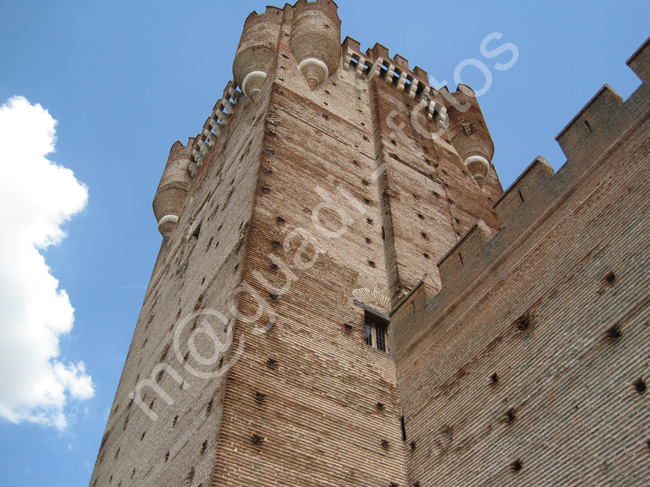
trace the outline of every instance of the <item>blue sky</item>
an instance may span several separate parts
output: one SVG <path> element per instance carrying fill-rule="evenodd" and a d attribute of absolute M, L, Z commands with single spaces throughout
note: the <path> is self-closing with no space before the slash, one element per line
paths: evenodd
<path fill-rule="evenodd" d="M 232 62 L 244 20 L 252 10 L 263 11 L 265 2 L 151 1 L 16 1 L 0 0 L 0 106 L 16 95 L 27 99 L 13 101 L 14 113 L 4 106 L 6 151 L 0 147 L 0 188 L 4 193 L 3 212 L 16 217 L 0 229 L 0 305 L 0 337 L 13 336 L 10 327 L 19 324 L 27 354 L 0 347 L 0 385 L 0 485 L 87 486 L 160 240 L 150 205 L 172 143 L 197 134 L 232 74 Z M 527 2 L 339 1 L 342 33 L 359 40 L 364 50 L 378 42 L 454 87 L 454 69 L 467 58 L 482 61 L 492 74 L 492 85 L 479 100 L 497 148 L 493 161 L 506 188 L 539 153 L 557 170 L 566 160 L 553 138 L 606 82 L 626 98 L 640 83 L 624 62 L 649 35 L 650 2 Z M 481 54 L 481 40 L 495 31 L 503 35 L 488 46 L 492 49 L 509 41 L 520 53 L 514 67 L 502 72 L 493 67 L 510 59 L 509 53 L 489 59 Z M 38 371 L 54 387 L 48 397 L 20 396 Z M 486 83 L 482 73 L 471 67 L 462 70 L 462 80 L 477 89 Z M 37 215 L 46 214 L 52 227 L 26 226 Z M 34 268 L 14 256 L 25 234 L 25 255 Z M 75 173 L 45 168 L 43 156 Z M 57 120 L 55 151 L 47 155 L 53 124 Z M 37 326 L 49 317 L 60 319 L 59 328 Z M 56 343 L 34 351 L 47 336 Z M 22 109 L 23 119 L 8 118 Z M 46 279 L 48 270 L 60 286 Z M 65 289 L 74 313 L 66 307 Z M 61 225 L 67 236 L 56 234 Z"/>

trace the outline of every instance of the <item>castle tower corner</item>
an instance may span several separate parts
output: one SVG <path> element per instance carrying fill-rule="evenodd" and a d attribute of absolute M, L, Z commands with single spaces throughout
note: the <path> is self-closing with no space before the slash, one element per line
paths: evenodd
<path fill-rule="evenodd" d="M 449 96 L 455 101 L 448 107 L 449 125 L 448 130 L 449 138 L 461 157 L 465 165 L 482 189 L 485 180 L 489 173 L 490 163 L 494 153 L 494 145 L 476 98 L 474 91 L 466 85 L 458 84 L 458 90 Z"/>

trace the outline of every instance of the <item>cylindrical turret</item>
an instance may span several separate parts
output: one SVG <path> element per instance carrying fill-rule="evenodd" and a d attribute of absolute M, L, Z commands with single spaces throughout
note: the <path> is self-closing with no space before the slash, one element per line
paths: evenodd
<path fill-rule="evenodd" d="M 191 184 L 191 178 L 188 169 L 189 158 L 191 154 L 192 138 L 186 147 L 178 141 L 172 146 L 169 157 L 153 201 L 153 209 L 158 224 L 158 228 L 164 239 L 168 237 L 176 226 L 183 205 Z"/>
<path fill-rule="evenodd" d="M 233 65 L 233 72 L 235 81 L 245 95 L 255 101 L 273 63 L 282 20 L 282 10 L 275 7 L 267 7 L 266 12 L 259 15 L 255 12 L 251 13 L 246 20 Z"/>
<path fill-rule="evenodd" d="M 490 162 L 494 153 L 494 146 L 473 90 L 465 85 L 459 84 L 458 91 L 451 94 L 456 102 L 452 104 L 448 104 L 447 109 L 449 119 L 448 132 L 450 141 L 456 149 L 467 168 L 482 189 L 490 168 Z"/>
<path fill-rule="evenodd" d="M 340 20 L 337 13 L 337 6 L 332 0 L 320 0 L 309 2 L 305 0 L 300 0 L 295 4 L 290 39 L 290 46 L 300 69 L 312 90 L 324 82 L 332 74 L 337 70 L 340 62 L 341 49 Z"/>

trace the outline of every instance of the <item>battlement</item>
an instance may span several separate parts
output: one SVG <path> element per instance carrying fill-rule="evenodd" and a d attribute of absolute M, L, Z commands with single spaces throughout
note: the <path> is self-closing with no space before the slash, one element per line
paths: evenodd
<path fill-rule="evenodd" d="M 465 274 L 478 272 L 487 265 L 485 258 L 488 252 L 487 244 L 492 238 L 496 234 L 496 230 L 490 227 L 482 220 L 478 220 L 460 239 L 437 263 L 443 285 L 453 283 L 465 281 L 464 276 Z"/>
<path fill-rule="evenodd" d="M 407 59 L 398 54 L 391 58 L 387 48 L 378 43 L 363 55 L 359 42 L 347 36 L 342 45 L 342 55 L 343 67 L 348 70 L 353 70 L 357 76 L 369 80 L 379 76 L 399 90 L 407 93 L 410 98 L 424 100 L 426 104 L 426 112 L 429 120 L 437 119 L 440 127 L 445 127 L 448 121 L 444 98 L 450 96 L 446 87 L 439 91 L 431 88 L 428 83 L 428 73 L 417 65 L 411 72 Z M 227 84 L 223 96 L 215 105 L 210 116 L 206 121 L 201 132 L 193 143 L 188 167 L 191 177 L 194 177 L 230 119 L 234 115 L 236 107 L 245 91 L 234 79 Z M 240 50 L 247 31 L 259 24 L 271 23 L 280 25 L 283 12 L 286 8 L 268 6 L 263 13 L 252 12 L 245 21 L 244 34 L 240 43 Z M 320 8 L 324 7 L 330 12 L 336 12 L 338 8 L 337 4 L 330 0 L 322 0 L 312 1 L 300 0 L 293 6 L 294 14 L 317 6 Z M 260 83 L 265 79 L 266 74 L 260 77 Z M 248 80 L 244 79 L 242 84 L 246 84 Z M 259 73 L 253 70 L 253 74 Z"/>
<path fill-rule="evenodd" d="M 648 66 L 650 62 L 650 38 L 628 59 L 627 64 L 644 83 L 626 102 L 608 84 L 604 85 L 599 91 L 567 125 L 556 138 L 568 160 L 573 163 L 578 163 L 586 161 L 603 152 L 620 136 L 626 124 L 632 122 L 649 103 L 644 103 L 643 95 L 647 101 Z"/>
<path fill-rule="evenodd" d="M 645 83 L 650 82 L 650 36 L 635 52 L 626 62 L 627 66 Z"/>
<path fill-rule="evenodd" d="M 523 203 L 530 200 L 534 200 L 540 193 L 540 189 L 554 176 L 554 170 L 546 160 L 542 156 L 538 156 L 511 185 L 493 205 L 502 226 L 510 219 L 514 211 Z"/>
<path fill-rule="evenodd" d="M 425 97 L 432 91 L 429 85 L 426 71 L 418 67 L 411 71 L 407 59 L 397 54 L 394 59 L 390 57 L 388 48 L 378 43 L 371 49 L 367 49 L 364 55 L 361 50 L 360 43 L 347 36 L 342 45 L 343 51 L 343 65 L 346 70 L 354 70 L 358 76 L 369 80 L 379 76 L 398 87 L 398 89 L 407 93 L 411 99 Z"/>
<path fill-rule="evenodd" d="M 557 139 L 569 159 L 557 174 L 543 157 L 538 156 L 493 205 L 500 222 L 500 229 L 496 231 L 479 220 L 449 251 L 438 263 L 443 289 L 440 300 L 461 299 L 456 293 L 464 294 L 498 268 L 499 264 L 519 247 L 536 231 L 571 201 L 588 184 L 597 184 L 610 169 L 607 165 L 610 156 L 622 148 L 627 141 L 650 116 L 650 97 L 648 91 L 648 83 L 643 83 L 625 102 L 606 84 L 558 135 Z M 627 62 L 637 74 L 647 78 L 650 64 L 650 42 L 646 42 Z"/>
<path fill-rule="evenodd" d="M 293 6 L 294 12 L 299 12 L 305 9 L 317 8 L 325 10 L 329 10 L 335 12 L 338 10 L 338 5 L 334 1 L 330 0 L 298 0 Z"/>
<path fill-rule="evenodd" d="M 245 21 L 244 26 L 244 31 L 252 25 L 262 22 L 266 22 L 270 20 L 269 17 L 282 16 L 284 9 L 273 6 L 267 6 L 265 12 L 258 13 L 255 11 L 251 12 Z"/>
<path fill-rule="evenodd" d="M 223 130 L 234 114 L 237 105 L 242 95 L 235 82 L 231 80 L 224 89 L 223 96 L 214 106 L 211 115 L 206 121 L 201 132 L 197 137 L 193 145 L 191 155 L 188 166 L 188 170 L 193 178 L 204 162 L 205 158 L 216 143 Z"/>
<path fill-rule="evenodd" d="M 595 153 L 599 153 L 606 149 L 617 135 L 618 121 L 616 114 L 620 112 L 624 104 L 622 99 L 609 85 L 605 85 L 558 135 L 556 138 L 568 160 L 575 160 L 588 157 Z M 584 150 L 588 146 L 588 151 Z"/>
<path fill-rule="evenodd" d="M 376 77 L 384 79 L 386 83 L 394 85 L 399 91 L 403 91 L 412 99 L 424 100 L 428 117 L 430 121 L 437 117 L 441 126 L 445 125 L 447 121 L 447 110 L 442 101 L 444 97 L 439 91 L 429 87 L 427 71 L 417 66 L 411 72 L 407 59 L 397 54 L 394 59 L 390 57 L 388 48 L 378 43 L 363 54 L 359 42 L 347 36 L 342 45 L 343 65 L 344 69 L 354 72 L 357 77 L 370 80 Z"/>

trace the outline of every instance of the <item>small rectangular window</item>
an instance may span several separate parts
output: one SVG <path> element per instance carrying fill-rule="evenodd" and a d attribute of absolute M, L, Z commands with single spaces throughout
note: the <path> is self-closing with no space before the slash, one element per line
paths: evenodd
<path fill-rule="evenodd" d="M 378 313 L 369 312 L 366 308 L 365 321 L 365 341 L 368 346 L 371 346 L 383 352 L 388 352 L 387 335 L 388 320 Z"/>

